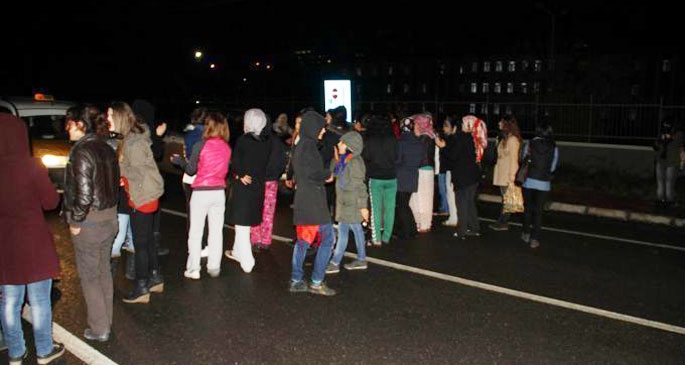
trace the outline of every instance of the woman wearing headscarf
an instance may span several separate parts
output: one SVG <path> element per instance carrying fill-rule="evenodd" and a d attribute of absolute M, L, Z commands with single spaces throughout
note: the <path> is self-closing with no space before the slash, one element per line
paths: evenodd
<path fill-rule="evenodd" d="M 419 233 L 431 232 L 433 209 L 434 187 L 434 176 L 435 134 L 433 128 L 432 115 L 429 113 L 422 113 L 411 116 L 414 121 L 414 127 L 423 147 L 421 163 L 419 169 L 419 179 L 417 192 L 412 195 L 409 204 L 413 212 Z"/>
<path fill-rule="evenodd" d="M 474 120 L 470 118 L 462 118 L 461 128 L 461 132 L 457 132 L 454 138 L 454 144 L 448 153 L 452 156 L 450 169 L 453 173 L 451 177 L 456 191 L 457 203 L 457 218 L 458 222 L 457 231 L 454 236 L 462 240 L 466 239 L 467 236 L 480 236 L 480 228 L 477 214 L 476 199 L 476 195 L 480 177 L 480 170 L 477 160 L 477 148 L 473 136 Z"/>
<path fill-rule="evenodd" d="M 242 270 L 247 273 L 251 272 L 255 264 L 251 248 L 250 230 L 252 226 L 261 224 L 263 211 L 265 188 L 265 176 L 270 154 L 271 145 L 269 139 L 269 133 L 263 133 L 267 122 L 266 114 L 261 110 L 254 108 L 246 111 L 244 115 L 244 134 L 238 138 L 231 160 L 232 190 L 229 205 L 229 223 L 235 225 L 235 237 L 233 249 L 225 252 L 227 257 L 240 263 Z"/>

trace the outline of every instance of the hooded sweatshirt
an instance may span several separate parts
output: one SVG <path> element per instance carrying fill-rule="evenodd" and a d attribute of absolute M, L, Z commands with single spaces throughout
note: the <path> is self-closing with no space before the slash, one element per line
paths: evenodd
<path fill-rule="evenodd" d="M 11 115 L 0 113 L 0 124 L 3 128 L 0 138 L 0 168 L 3 173 L 3 189 L 0 189 L 0 249 L 0 285 L 21 285 L 56 277 L 60 274 L 58 257 L 51 232 L 44 218 L 43 210 L 51 210 L 56 208 L 60 198 L 49 178 L 47 171 L 37 159 L 30 158 L 28 135 L 25 123 L 20 119 Z"/>
<path fill-rule="evenodd" d="M 366 169 L 364 161 L 361 155 L 364 147 L 361 135 L 354 130 L 343 135 L 340 140 L 348 146 L 347 153 L 339 156 L 339 161 L 335 161 L 331 165 L 331 169 L 336 176 L 336 220 L 340 223 L 361 223 L 362 219 L 360 209 L 367 208 L 368 194 L 367 187 L 365 183 L 366 173 Z"/>

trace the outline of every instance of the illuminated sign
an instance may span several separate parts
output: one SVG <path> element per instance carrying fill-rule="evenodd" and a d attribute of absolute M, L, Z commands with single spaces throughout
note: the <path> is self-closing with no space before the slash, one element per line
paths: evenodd
<path fill-rule="evenodd" d="M 345 106 L 347 113 L 347 122 L 350 123 L 353 114 L 352 111 L 352 93 L 350 80 L 324 80 L 324 110 L 327 111 L 342 105 Z"/>

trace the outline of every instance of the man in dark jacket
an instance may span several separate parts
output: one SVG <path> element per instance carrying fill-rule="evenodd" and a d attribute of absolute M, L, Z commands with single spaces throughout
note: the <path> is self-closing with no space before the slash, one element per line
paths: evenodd
<path fill-rule="evenodd" d="M 289 291 L 294 292 L 303 292 L 308 291 L 315 294 L 331 296 L 336 294 L 335 290 L 331 289 L 323 282 L 325 275 L 326 266 L 331 256 L 334 237 L 324 184 L 332 181 L 329 169 L 325 168 L 317 147 L 318 142 L 326 132 L 324 117 L 313 111 L 308 111 L 302 115 L 300 139 L 294 150 L 292 165 L 296 187 L 294 202 L 294 222 L 297 232 L 297 240 L 293 253 L 291 281 Z M 318 234 L 321 243 L 316 256 L 310 285 L 308 287 L 303 279 L 304 275 L 303 265 L 308 247 L 314 243 Z"/>
<path fill-rule="evenodd" d="M 33 320 L 33 334 L 38 364 L 46 364 L 64 354 L 64 345 L 53 342 L 51 295 L 52 279 L 60 275 L 59 261 L 52 235 L 44 217 L 43 210 L 53 210 L 59 205 L 59 196 L 50 180 L 46 169 L 30 156 L 28 135 L 26 125 L 21 119 L 8 114 L 0 113 L 0 121 L 3 131 L 0 135 L 0 163 L 3 173 L 3 187 L 0 191 L 0 287 L 3 297 L 0 301 L 0 321 L 4 330 L 3 334 L 9 351 L 8 355 L 10 363 L 21 363 L 28 353 L 22 328 L 21 311 L 26 296 L 28 296 Z"/>
<path fill-rule="evenodd" d="M 419 132 L 415 130 L 412 121 L 405 120 L 402 134 L 398 143 L 397 160 L 396 164 L 397 182 L 396 218 L 395 231 L 399 239 L 405 239 L 413 237 L 417 234 L 417 226 L 412 212 L 409 206 L 409 201 L 412 194 L 418 190 L 419 168 L 421 165 L 425 152 L 425 148 L 418 136 Z"/>
<path fill-rule="evenodd" d="M 87 307 L 88 328 L 83 332 L 86 339 L 104 342 L 108 340 L 112 323 L 113 289 L 110 261 L 112 245 L 118 230 L 117 207 L 120 177 L 119 166 L 115 152 L 101 137 L 91 132 L 97 118 L 102 118 L 101 114 L 94 106 L 76 106 L 66 113 L 76 119 L 67 120 L 67 129 L 70 139 L 75 142 L 71 150 L 65 176 L 64 210 L 75 250 L 77 267 Z"/>

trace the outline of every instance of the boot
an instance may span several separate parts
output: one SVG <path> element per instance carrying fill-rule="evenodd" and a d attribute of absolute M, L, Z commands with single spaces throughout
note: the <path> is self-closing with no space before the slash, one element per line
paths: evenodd
<path fill-rule="evenodd" d="M 149 292 L 154 293 L 162 293 L 164 289 L 164 281 L 162 276 L 159 270 L 152 270 L 150 274 L 150 276 L 148 280 L 148 284 Z"/>
<path fill-rule="evenodd" d="M 150 293 L 148 287 L 148 279 L 137 279 L 133 291 L 126 297 L 122 300 L 126 303 L 149 303 L 150 297 Z"/>
<path fill-rule="evenodd" d="M 130 280 L 135 280 L 135 253 L 127 252 L 126 263 L 126 270 L 125 277 Z"/>
<path fill-rule="evenodd" d="M 118 264 L 119 266 L 119 258 L 112 258 L 110 262 L 111 276 L 112 274 L 113 281 L 116 276 L 117 270 Z"/>

